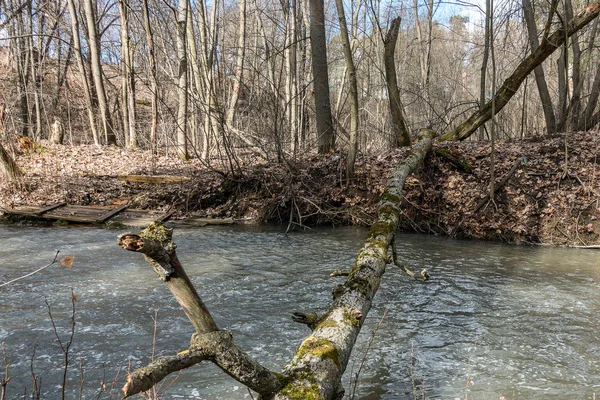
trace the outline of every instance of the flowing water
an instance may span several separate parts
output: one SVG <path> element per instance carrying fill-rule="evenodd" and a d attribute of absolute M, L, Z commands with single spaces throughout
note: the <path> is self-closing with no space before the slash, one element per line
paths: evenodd
<path fill-rule="evenodd" d="M 500 399 L 592 399 L 600 390 L 600 318 L 600 258 L 595 250 L 514 246 L 413 235 L 398 235 L 399 256 L 413 269 L 428 268 L 433 278 L 428 283 L 416 282 L 389 266 L 343 379 L 347 395 L 356 399 Z M 42 399 L 60 399 L 64 357 L 54 333 L 46 302 L 50 305 L 57 331 L 64 343 L 69 339 L 71 310 L 71 288 L 76 296 L 75 333 L 69 355 L 68 383 L 65 398 L 76 399 L 82 386 L 84 399 L 108 398 L 114 380 L 113 398 L 118 398 L 127 369 L 146 365 L 152 357 L 154 330 L 156 324 L 155 356 L 171 355 L 187 347 L 192 330 L 181 310 L 141 255 L 124 251 L 116 245 L 117 231 L 82 228 L 22 228 L 0 227 L 0 283 L 18 277 L 52 261 L 56 250 L 75 257 L 73 270 L 57 265 L 0 290 L 0 341 L 5 343 L 9 367 L 8 399 L 22 398 L 32 387 L 32 368 L 41 385 Z M 232 331 L 236 342 L 267 367 L 278 370 L 290 360 L 295 348 L 309 332 L 305 326 L 291 322 L 292 311 L 321 311 L 329 304 L 335 280 L 327 276 L 332 270 L 350 267 L 366 231 L 355 228 L 322 229 L 284 234 L 280 228 L 247 228 L 211 227 L 175 231 L 178 255 L 220 328 Z M 173 384 L 164 383 L 160 389 L 163 399 L 251 399 L 249 392 L 208 362 L 183 371 Z"/>

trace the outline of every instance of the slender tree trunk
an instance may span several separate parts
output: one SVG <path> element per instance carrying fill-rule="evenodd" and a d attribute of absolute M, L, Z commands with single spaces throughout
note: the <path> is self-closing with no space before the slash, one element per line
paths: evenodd
<path fill-rule="evenodd" d="M 568 122 L 565 123 L 566 130 L 572 130 L 577 129 L 579 122 L 581 103 L 581 91 L 582 87 L 581 76 L 581 50 L 579 42 L 579 37 L 578 33 L 574 33 L 570 38 L 571 39 L 572 57 L 572 95 L 569 104 L 568 112 L 566 117 Z M 573 10 L 571 0 L 565 0 L 565 11 L 567 21 L 573 20 Z"/>
<path fill-rule="evenodd" d="M 135 123 L 136 119 L 135 114 L 135 90 L 134 81 L 135 77 L 133 67 L 130 38 L 129 34 L 128 9 L 125 0 L 118 0 L 121 23 L 121 64 L 122 80 L 121 78 L 123 125 L 126 145 L 133 148 L 137 147 L 137 137 Z"/>
<path fill-rule="evenodd" d="M 479 103 L 480 111 L 484 107 L 487 100 L 487 92 L 486 81 L 488 61 L 489 57 L 490 33 L 490 20 L 488 16 L 490 12 L 489 7 L 489 0 L 486 0 L 485 21 L 484 44 L 484 49 L 481 68 L 480 71 L 480 94 Z M 485 139 L 485 127 L 483 124 L 479 129 L 479 140 L 482 141 Z"/>
<path fill-rule="evenodd" d="M 395 143 L 398 146 L 408 146 L 411 144 L 410 131 L 404 116 L 403 106 L 401 100 L 397 82 L 395 59 L 395 50 L 400 27 L 401 18 L 397 16 L 391 23 L 384 41 L 384 62 L 387 86 L 392 127 L 394 133 Z"/>
<path fill-rule="evenodd" d="M 110 145 L 117 145 L 116 134 L 111 117 L 104 83 L 102 65 L 100 57 L 101 53 L 100 44 L 100 38 L 97 29 L 97 23 L 95 15 L 95 7 L 91 0 L 83 0 L 88 32 L 88 42 L 90 49 L 91 69 L 97 96 L 101 120 L 106 142 Z"/>
<path fill-rule="evenodd" d="M 0 142 L 0 175 L 9 180 L 15 180 L 22 176 L 22 172 L 16 163 L 10 155 L 2 145 Z M 0 103 L 0 137 L 5 137 L 4 124 L 6 116 L 6 107 L 5 103 Z"/>
<path fill-rule="evenodd" d="M 150 140 L 153 154 L 157 152 L 157 138 L 158 116 L 158 98 L 157 75 L 157 67 L 155 55 L 153 33 L 150 18 L 148 0 L 143 0 L 142 9 L 144 28 L 147 40 L 150 65 L 150 75 L 149 73 L 150 80 L 151 102 L 151 117 Z"/>
<path fill-rule="evenodd" d="M 243 77 L 246 43 L 246 13 L 246 0 L 240 0 L 240 4 L 238 42 L 238 50 L 235 73 L 233 80 L 232 90 L 226 115 L 225 122 L 227 127 L 233 127 L 233 122 L 238 103 L 240 91 L 240 85 Z"/>
<path fill-rule="evenodd" d="M 490 171 L 489 194 L 490 199 L 494 202 L 495 194 L 495 165 L 496 151 L 495 147 L 496 139 L 496 123 L 495 118 L 496 114 L 495 97 L 493 97 L 491 101 L 492 102 L 491 109 L 491 115 L 490 138 L 491 142 L 490 161 Z M 494 14 L 494 4 L 493 0 L 486 0 L 486 17 L 489 21 L 489 45 L 492 64 L 492 93 L 495 93 L 496 89 L 496 64 L 494 40 L 494 26 L 493 22 Z"/>
<path fill-rule="evenodd" d="M 187 135 L 187 122 L 188 100 L 188 90 L 186 38 L 186 24 L 188 11 L 188 0 L 179 0 L 179 6 L 177 20 L 177 53 L 179 61 L 178 78 L 178 102 L 177 125 L 177 156 L 184 160 L 188 160 Z"/>
<path fill-rule="evenodd" d="M 336 5 L 337 9 L 342 42 L 346 67 L 348 72 L 348 76 L 350 100 L 350 132 L 349 145 L 346 168 L 346 177 L 348 183 L 354 173 L 355 162 L 358 144 L 359 110 L 357 81 L 356 70 L 353 58 L 345 15 L 343 0 L 336 0 Z"/>
<path fill-rule="evenodd" d="M 69 12 L 71 16 L 71 31 L 73 40 L 74 48 L 83 87 L 83 94 L 86 102 L 88 118 L 93 139 L 95 145 L 100 145 L 100 140 L 96 125 L 92 96 L 89 82 L 82 53 L 81 42 L 79 34 L 79 25 L 74 0 L 68 0 Z"/>
<path fill-rule="evenodd" d="M 534 69 L 535 79 L 544 114 L 547 134 L 552 134 L 556 133 L 556 122 L 554 113 L 552 100 L 550 95 L 545 77 L 543 66 L 540 65 Z M 539 47 L 538 33 L 531 0 L 522 0 L 523 14 L 526 24 L 528 33 L 529 43 L 532 53 Z"/>
<path fill-rule="evenodd" d="M 326 154 L 334 148 L 335 135 L 333 125 L 331 110 L 327 58 L 325 27 L 324 4 L 323 0 L 309 0 L 311 17 L 310 19 L 311 43 L 312 63 L 315 107 L 318 148 L 319 154 Z"/>

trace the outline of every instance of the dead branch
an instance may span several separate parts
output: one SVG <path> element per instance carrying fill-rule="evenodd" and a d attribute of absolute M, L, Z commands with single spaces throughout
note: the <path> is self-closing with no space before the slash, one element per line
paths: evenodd
<path fill-rule="evenodd" d="M 195 329 L 189 349 L 175 356 L 160 359 L 129 374 L 126 385 L 123 389 L 125 397 L 146 391 L 172 373 L 187 368 L 204 360 L 211 360 L 229 375 L 265 398 L 271 398 L 286 382 L 283 376 L 266 369 L 235 345 L 231 333 L 226 331 L 220 331 L 184 270 L 176 255 L 176 246 L 172 239 L 172 231 L 161 224 L 155 223 L 137 234 L 127 233 L 118 236 L 118 245 L 127 250 L 142 253 L 161 279 L 169 288 Z"/>
<path fill-rule="evenodd" d="M 508 181 L 514 174 L 521 163 L 523 159 L 519 158 L 513 163 L 511 168 L 499 183 L 495 187 L 495 193 L 497 193 L 500 189 L 504 187 Z M 485 197 L 481 199 L 475 208 L 474 213 L 476 213 L 486 204 L 487 204 L 490 198 L 489 192 Z"/>

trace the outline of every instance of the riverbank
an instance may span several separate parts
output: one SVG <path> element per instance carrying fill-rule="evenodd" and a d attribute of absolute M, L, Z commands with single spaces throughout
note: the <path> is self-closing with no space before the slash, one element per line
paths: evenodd
<path fill-rule="evenodd" d="M 4 207 L 15 205 L 44 205 L 61 202 L 83 205 L 113 206 L 128 204 L 132 207 L 160 211 L 175 210 L 175 220 L 190 217 L 232 218 L 241 223 L 279 223 L 294 228 L 316 225 L 370 225 L 389 172 L 406 154 L 405 149 L 358 159 L 355 178 L 347 185 L 344 178 L 345 160 L 341 154 L 308 157 L 292 162 L 258 164 L 250 162 L 236 166 L 236 174 L 224 173 L 225 167 L 209 168 L 196 159 L 186 162 L 162 155 L 154 156 L 147 151 L 108 147 L 85 146 L 69 147 L 43 143 L 28 149 L 19 149 L 16 158 L 25 175 L 19 183 L 3 182 L 0 186 L 0 205 Z M 496 183 L 513 171 L 505 185 L 498 189 L 494 201 L 485 201 L 490 181 L 490 146 L 489 142 L 443 143 L 435 146 L 435 151 L 429 154 L 421 171 L 408 179 L 400 226 L 401 230 L 466 238 L 498 240 L 513 243 L 539 243 L 559 245 L 594 245 L 600 243 L 599 162 L 600 138 L 597 133 L 581 132 L 547 138 L 535 138 L 496 145 Z M 121 175 L 164 175 L 185 178 L 179 182 L 145 183 L 118 180 Z"/>

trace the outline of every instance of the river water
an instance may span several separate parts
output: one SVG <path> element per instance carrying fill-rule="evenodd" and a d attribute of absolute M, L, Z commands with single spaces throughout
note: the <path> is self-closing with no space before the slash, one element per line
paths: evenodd
<path fill-rule="evenodd" d="M 412 269 L 428 268 L 433 278 L 428 283 L 416 282 L 389 266 L 344 376 L 347 398 L 364 399 L 592 399 L 600 390 L 600 318 L 600 258 L 595 250 L 514 246 L 413 235 L 397 235 L 399 255 Z M 60 384 L 64 367 L 63 354 L 54 334 L 46 303 L 50 305 L 57 329 L 64 342 L 68 339 L 71 313 L 71 288 L 76 296 L 76 329 L 70 352 L 66 399 L 77 399 L 82 387 L 84 399 L 117 398 L 128 368 L 146 365 L 152 357 L 154 330 L 156 324 L 155 356 L 171 355 L 187 347 L 192 330 L 181 310 L 141 255 L 123 251 L 116 244 L 117 231 L 82 228 L 32 228 L 0 227 L 0 282 L 7 281 L 51 262 L 56 250 L 75 257 L 72 270 L 58 265 L 0 290 L 0 341 L 5 343 L 9 368 L 8 399 L 23 398 L 23 393 L 32 391 L 32 369 L 41 381 L 41 399 L 61 399 Z M 267 367 L 278 370 L 290 360 L 294 349 L 309 332 L 307 328 L 291 321 L 292 311 L 322 311 L 329 303 L 335 281 L 327 276 L 332 270 L 349 268 L 367 231 L 356 228 L 317 229 L 284 235 L 281 228 L 208 227 L 199 229 L 178 229 L 175 234 L 179 257 L 220 328 L 232 331 L 236 342 Z M 166 383 L 159 389 L 163 399 L 251 399 L 247 390 L 207 362 L 182 372 L 173 384 Z"/>

